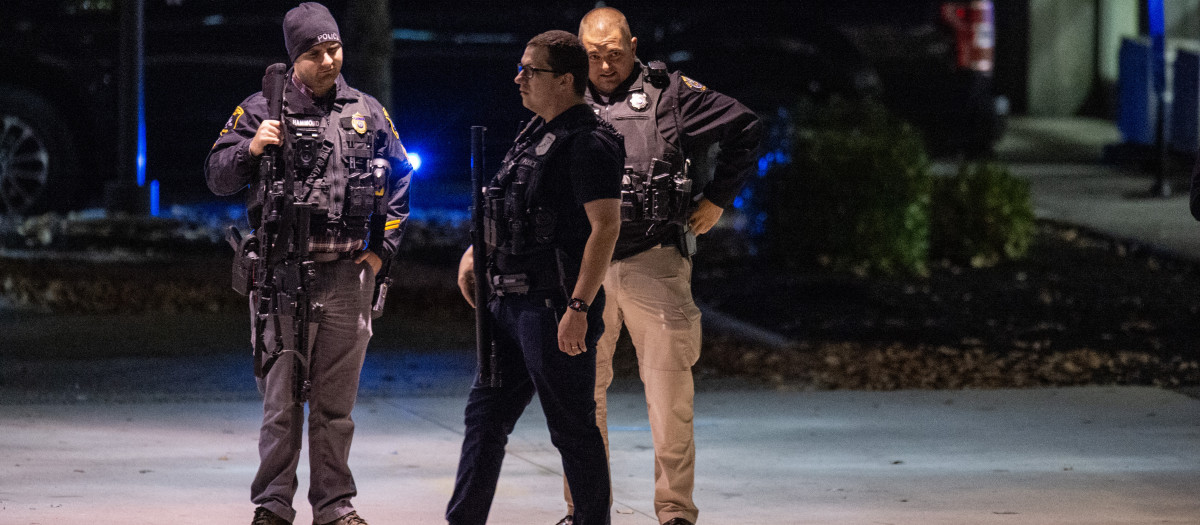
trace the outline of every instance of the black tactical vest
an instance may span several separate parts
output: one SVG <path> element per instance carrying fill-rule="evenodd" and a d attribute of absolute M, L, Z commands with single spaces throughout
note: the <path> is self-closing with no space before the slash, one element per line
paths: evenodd
<path fill-rule="evenodd" d="M 605 105 L 592 102 L 594 112 L 623 135 L 626 152 L 626 166 L 622 181 L 622 221 L 636 230 L 652 232 L 666 224 L 684 225 L 691 198 L 692 183 L 688 176 L 684 152 L 677 143 L 664 137 L 658 126 L 658 116 L 663 99 L 663 88 L 670 84 L 664 65 L 660 62 L 651 62 L 651 67 L 641 66 L 641 72 L 629 87 L 623 101 Z M 676 108 L 667 108 L 671 118 L 677 118 Z"/>
<path fill-rule="evenodd" d="M 510 255 L 527 255 L 557 248 L 555 233 L 559 221 L 552 203 L 542 202 L 542 186 L 547 160 L 575 134 L 589 132 L 599 127 L 613 133 L 615 143 L 621 142 L 614 129 L 602 121 L 584 122 L 568 127 L 557 127 L 541 134 L 532 134 L 533 123 L 525 128 L 502 162 L 502 166 L 485 191 L 484 214 L 484 232 L 489 251 L 497 250 Z"/>
<path fill-rule="evenodd" d="M 659 132 L 657 118 L 663 91 L 648 80 L 650 69 L 642 65 L 643 73 L 630 85 L 624 102 L 602 105 L 592 101 L 592 107 L 598 117 L 612 125 L 625 138 L 626 166 L 639 173 L 646 173 L 652 170 L 652 158 L 671 163 L 673 171 L 681 171 L 685 157 L 679 146 L 669 141 Z"/>

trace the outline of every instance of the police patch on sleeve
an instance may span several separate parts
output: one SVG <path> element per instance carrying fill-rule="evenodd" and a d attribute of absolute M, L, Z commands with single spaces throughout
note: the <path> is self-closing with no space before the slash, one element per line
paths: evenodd
<path fill-rule="evenodd" d="M 229 118 L 220 132 L 217 141 L 215 141 L 212 147 L 215 148 L 221 137 L 235 129 L 236 125 L 240 118 L 240 116 L 244 114 L 244 110 L 240 105 L 236 107 L 233 113 Z"/>
<path fill-rule="evenodd" d="M 381 107 L 381 108 L 386 119 L 394 136 L 394 138 L 399 139 L 398 134 L 394 125 L 391 118 L 386 109 Z"/>
<path fill-rule="evenodd" d="M 686 76 L 681 75 L 680 77 L 684 84 L 690 88 L 695 91 L 704 91 L 708 88 L 706 86 Z"/>
<path fill-rule="evenodd" d="M 236 128 L 237 123 L 242 115 L 245 113 L 243 108 L 239 104 L 236 108 L 225 124 L 224 128 L 221 130 L 220 135 L 223 135 L 231 131 Z"/>

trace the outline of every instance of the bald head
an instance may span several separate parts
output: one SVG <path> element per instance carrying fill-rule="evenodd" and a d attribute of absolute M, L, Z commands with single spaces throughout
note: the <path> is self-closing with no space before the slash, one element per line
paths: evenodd
<path fill-rule="evenodd" d="M 579 32 L 581 38 L 585 33 L 602 32 L 606 33 L 613 29 L 619 32 L 622 38 L 627 41 L 632 38 L 631 31 L 625 16 L 617 9 L 610 7 L 600 7 L 588 12 L 582 19 L 580 23 Z"/>
<path fill-rule="evenodd" d="M 592 85 L 602 94 L 611 95 L 632 73 L 636 64 L 636 53 L 637 39 L 632 37 L 628 23 L 624 15 L 616 9 L 609 7 L 601 7 L 588 12 L 580 22 L 579 36 L 588 55 L 589 73 L 588 78 Z"/>

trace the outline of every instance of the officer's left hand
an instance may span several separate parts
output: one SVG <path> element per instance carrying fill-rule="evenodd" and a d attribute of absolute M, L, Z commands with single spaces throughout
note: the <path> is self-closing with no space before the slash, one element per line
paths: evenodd
<path fill-rule="evenodd" d="M 707 233 L 719 220 L 723 214 L 723 209 L 710 201 L 706 198 L 702 198 L 697 208 L 692 214 L 689 219 L 689 225 L 691 230 L 697 235 Z"/>
<path fill-rule="evenodd" d="M 358 255 L 355 259 L 355 264 L 360 264 L 365 261 L 369 264 L 372 269 L 374 274 L 378 275 L 379 272 L 382 266 L 382 259 L 372 251 L 368 250 L 365 250 Z"/>
<path fill-rule="evenodd" d="M 585 313 L 568 308 L 563 315 L 558 326 L 558 344 L 560 351 L 572 356 L 578 355 L 588 351 L 584 340 L 587 329 L 587 318 Z"/>

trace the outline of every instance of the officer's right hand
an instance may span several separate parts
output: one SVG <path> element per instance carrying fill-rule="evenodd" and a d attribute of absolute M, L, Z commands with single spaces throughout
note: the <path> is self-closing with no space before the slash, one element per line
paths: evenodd
<path fill-rule="evenodd" d="M 259 126 L 254 137 L 251 140 L 249 147 L 249 152 L 256 157 L 261 156 L 268 145 L 282 145 L 282 130 L 280 121 L 267 119 L 263 121 Z"/>
<path fill-rule="evenodd" d="M 558 326 L 557 339 L 559 350 L 571 356 L 575 356 L 588 351 L 585 339 L 588 325 L 588 321 L 585 313 L 568 308 L 562 316 Z"/>
<path fill-rule="evenodd" d="M 473 246 L 469 246 L 461 258 L 458 271 L 458 285 L 463 296 L 472 307 L 476 307 L 475 300 L 475 284 Z"/>

